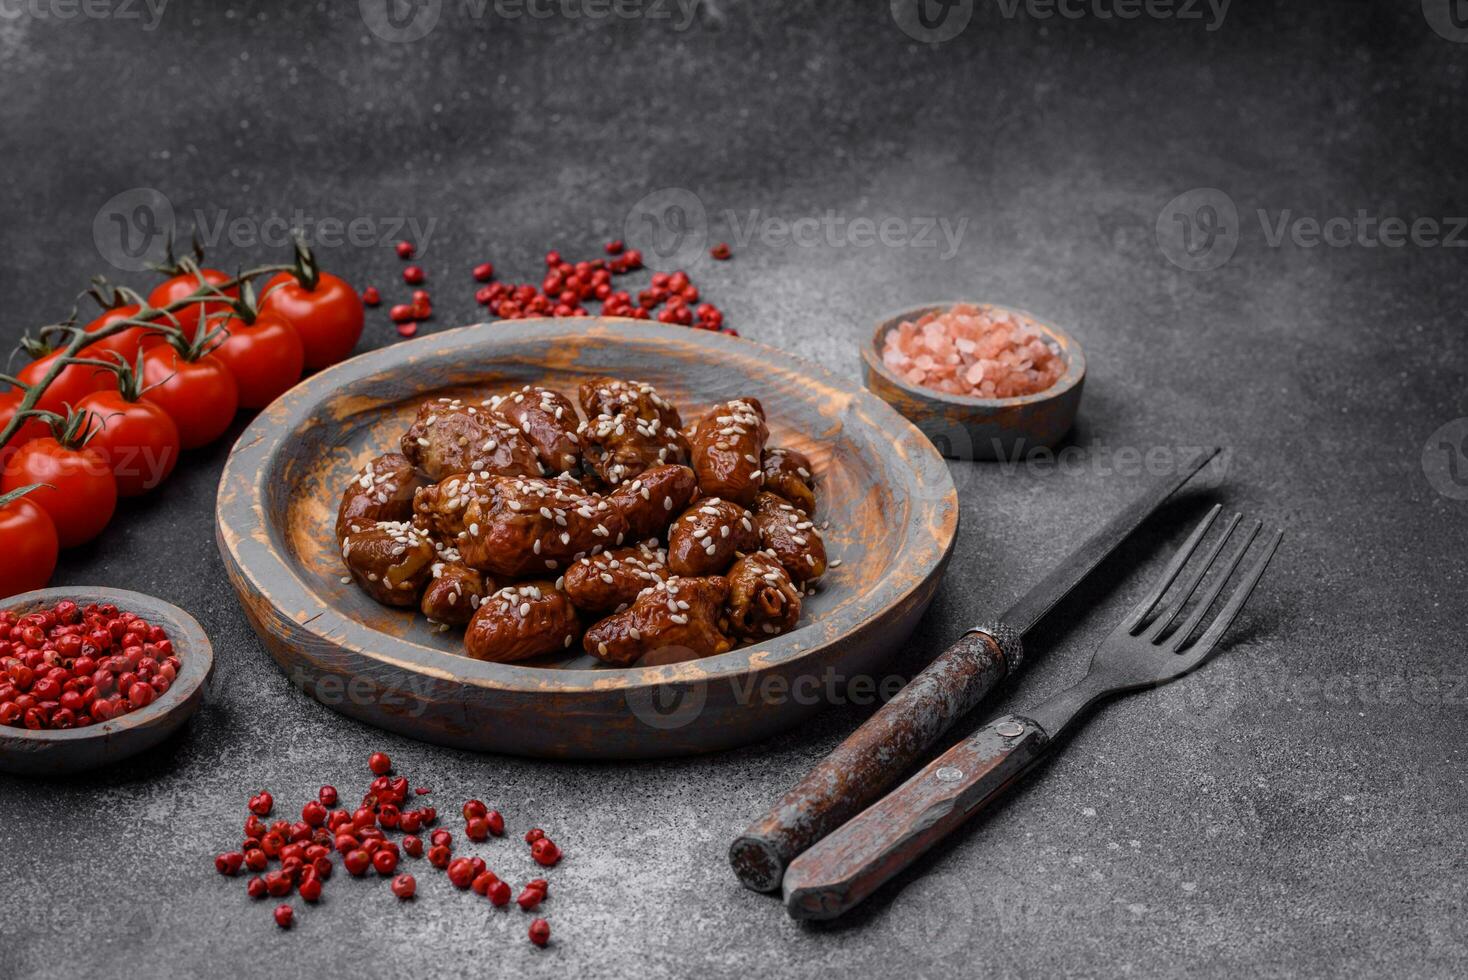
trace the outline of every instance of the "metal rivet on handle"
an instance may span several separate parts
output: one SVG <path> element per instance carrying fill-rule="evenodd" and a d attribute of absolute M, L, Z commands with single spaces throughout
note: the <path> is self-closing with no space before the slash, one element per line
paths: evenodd
<path fill-rule="evenodd" d="M 1004 737 L 1009 738 L 1017 737 L 1023 733 L 1024 729 L 1023 725 L 1016 721 L 1008 720 L 998 724 L 995 729 L 998 734 Z"/>
<path fill-rule="evenodd" d="M 935 775 L 938 780 L 944 782 L 953 782 L 963 779 L 963 773 L 959 768 L 945 766 L 938 769 Z"/>

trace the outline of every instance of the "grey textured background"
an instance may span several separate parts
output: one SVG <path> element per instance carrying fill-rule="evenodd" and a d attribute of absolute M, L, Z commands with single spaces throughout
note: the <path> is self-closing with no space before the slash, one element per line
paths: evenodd
<path fill-rule="evenodd" d="M 1171 507 L 1035 640 L 1032 668 L 984 712 L 1042 697 L 1079 675 L 1087 652 L 1141 586 L 1129 573 L 1212 497 L 1286 527 L 1286 547 L 1219 660 L 1183 683 L 1106 708 L 1037 779 L 838 926 L 803 927 L 734 882 L 723 857 L 729 838 L 871 710 L 847 705 L 782 738 L 711 758 L 631 765 L 564 765 L 444 751 L 360 727 L 293 691 L 252 634 L 226 583 L 209 522 L 227 442 L 193 454 L 161 493 L 126 507 L 98 542 L 64 557 L 56 582 L 110 584 L 164 595 L 193 612 L 214 636 L 222 679 L 200 717 L 165 749 L 82 781 L 0 781 L 0 976 L 287 976 L 551 972 L 566 976 L 1462 975 L 1468 955 L 1465 903 L 1465 507 L 1428 437 L 1465 415 L 1464 252 L 1454 247 L 1272 244 L 1257 215 L 1447 218 L 1464 214 L 1468 46 L 1431 28 L 1448 3 L 1236 4 L 1214 31 L 1203 20 L 1006 17 L 984 2 L 961 34 L 935 46 L 905 36 L 883 4 L 701 3 L 694 17 L 527 17 L 449 3 L 426 39 L 394 44 L 369 32 L 356 4 L 167 4 L 154 29 L 143 5 L 67 18 L 64 2 L 42 1 L 0 17 L 0 284 L 5 339 L 61 316 L 92 273 L 147 283 L 108 266 L 107 201 L 138 187 L 162 192 L 182 224 L 279 215 L 433 222 L 423 260 L 435 282 L 436 330 L 475 318 L 467 267 L 489 257 L 507 278 L 538 277 L 546 247 L 589 257 L 646 193 L 677 186 L 695 194 L 736 260 L 694 265 L 694 278 L 743 333 L 856 377 L 855 345 L 881 313 L 935 298 L 1002 299 L 1073 327 L 1092 365 L 1077 444 L 1095 452 L 1220 443 L 1230 450 L 1224 485 Z M 471 794 L 499 803 L 515 829 L 544 825 L 571 855 L 553 874 L 553 947 L 537 952 L 523 939 L 527 916 L 454 893 L 440 875 L 422 874 L 419 900 L 400 906 L 381 881 L 336 879 L 288 936 L 209 865 L 212 853 L 236 845 L 247 794 L 268 787 L 289 813 L 325 781 L 355 791 L 380 747 L 448 813 Z M 893 672 L 910 672 L 971 622 L 999 610 L 1127 497 L 1138 481 L 1103 464 L 953 466 L 964 499 L 960 540 L 943 590 Z M 958 249 L 735 241 L 752 208 L 763 218 L 966 219 Z M 1169 201 L 1194 188 L 1218 188 L 1236 205 L 1236 251 L 1217 269 L 1188 272 L 1171 262 L 1156 229 Z M 326 267 L 399 295 L 398 262 L 386 245 L 322 247 Z M 523 845 L 509 840 L 478 848 L 508 878 L 530 877 Z M 212 253 L 227 268 L 265 255 L 224 241 Z M 362 348 L 397 340 L 382 313 L 371 316 Z"/>

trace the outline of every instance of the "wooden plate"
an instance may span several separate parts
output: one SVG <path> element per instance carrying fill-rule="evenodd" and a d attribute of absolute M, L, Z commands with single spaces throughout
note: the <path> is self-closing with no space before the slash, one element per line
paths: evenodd
<path fill-rule="evenodd" d="M 957 495 L 945 465 L 921 433 L 880 400 L 855 385 L 778 350 L 708 332 L 617 318 L 508 321 L 461 328 L 361 355 L 307 379 L 260 414 L 240 438 L 227 463 L 217 499 L 217 539 L 230 577 L 258 634 L 289 677 L 321 702 L 360 720 L 424 740 L 464 748 L 567 758 L 639 758 L 707 752 L 764 738 L 817 711 L 828 688 L 874 670 L 907 635 L 928 604 L 953 544 L 958 518 Z M 581 380 L 600 373 L 652 382 L 691 419 L 716 402 L 746 394 L 762 399 L 770 421 L 771 445 L 800 449 L 814 461 L 829 557 L 842 560 L 808 602 L 801 627 L 785 636 L 704 660 L 652 667 L 609 668 L 582 654 L 518 665 L 484 663 L 461 656 L 462 632 L 434 632 L 423 617 L 380 606 L 353 584 L 346 584 L 332 530 L 340 494 L 356 470 L 377 454 L 393 450 L 420 401 L 448 392 L 495 392 L 535 381 L 573 394 Z"/>
<path fill-rule="evenodd" d="M 68 598 L 82 605 L 111 603 L 165 627 L 180 662 L 180 670 L 169 690 L 148 706 L 100 724 L 77 729 L 36 731 L 0 725 L 0 771 L 22 775 L 58 775 L 108 765 L 157 745 L 179 728 L 200 707 L 203 687 L 213 666 L 212 648 L 202 628 L 187 612 L 152 596 L 125 590 L 95 587 L 57 587 L 29 592 L 1 600 L 0 607 L 22 613 L 35 612 Z"/>

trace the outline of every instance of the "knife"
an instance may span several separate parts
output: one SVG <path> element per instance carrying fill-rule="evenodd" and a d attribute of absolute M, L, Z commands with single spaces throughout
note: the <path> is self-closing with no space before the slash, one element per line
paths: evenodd
<path fill-rule="evenodd" d="M 1139 496 L 1006 611 L 999 621 L 974 627 L 938 657 L 821 762 L 763 816 L 750 825 L 732 844 L 729 859 L 740 882 L 754 891 L 774 891 L 780 887 L 786 867 L 798 855 L 885 794 L 955 721 L 970 711 L 1005 678 L 1020 669 L 1024 658 L 1022 639 L 1062 599 L 1082 581 L 1160 505 L 1220 451 L 1208 446 L 1176 471 L 1154 479 Z"/>

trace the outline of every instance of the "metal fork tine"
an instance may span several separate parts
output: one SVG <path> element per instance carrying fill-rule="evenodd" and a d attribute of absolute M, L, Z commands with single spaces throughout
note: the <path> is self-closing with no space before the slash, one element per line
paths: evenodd
<path fill-rule="evenodd" d="M 1262 522 L 1255 520 L 1249 528 L 1236 552 L 1185 622 L 1170 638 L 1170 647 L 1175 652 L 1179 650 L 1193 632 L 1222 592 L 1231 576 L 1242 562 L 1262 526 Z"/>
<path fill-rule="evenodd" d="M 1242 609 L 1262 577 L 1283 537 L 1283 530 L 1276 530 L 1261 554 L 1247 572 L 1242 583 L 1233 594 L 1226 605 L 1193 648 L 1187 651 L 1189 658 L 1195 662 L 1208 655 L 1232 623 Z M 1187 637 L 1180 632 L 1183 638 L 1179 643 L 1184 642 Z M 1191 628 L 1197 623 L 1190 623 Z"/>
<path fill-rule="evenodd" d="M 1145 620 L 1170 587 L 1221 511 L 1221 505 L 1215 505 L 1178 551 L 1165 569 L 1156 586 L 1134 608 L 1132 613 L 1125 622 L 1126 632 L 1133 633 Z"/>
<path fill-rule="evenodd" d="M 1180 591 L 1177 600 L 1160 615 L 1146 633 L 1148 639 L 1155 642 L 1161 635 L 1179 616 L 1223 550 L 1242 518 L 1240 514 L 1233 514 L 1203 560 L 1193 563 L 1194 567 L 1186 584 Z"/>

